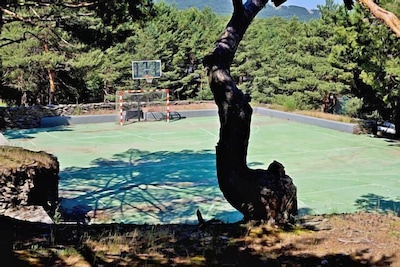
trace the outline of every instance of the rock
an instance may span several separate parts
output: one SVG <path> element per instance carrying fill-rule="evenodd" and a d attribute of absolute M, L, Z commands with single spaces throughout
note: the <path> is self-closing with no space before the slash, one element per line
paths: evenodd
<path fill-rule="evenodd" d="M 0 154 L 3 158 L 0 170 L 0 215 L 22 220 L 26 221 L 30 221 L 51 223 L 50 216 L 53 216 L 58 205 L 58 200 L 59 164 L 57 158 L 44 152 L 36 152 L 17 147 L 4 146 L 0 148 Z"/>
<path fill-rule="evenodd" d="M 6 209 L 3 215 L 6 216 L 22 221 L 27 222 L 31 222 L 49 224 L 53 224 L 53 221 L 47 213 L 42 206 L 19 206 L 17 207 Z"/>

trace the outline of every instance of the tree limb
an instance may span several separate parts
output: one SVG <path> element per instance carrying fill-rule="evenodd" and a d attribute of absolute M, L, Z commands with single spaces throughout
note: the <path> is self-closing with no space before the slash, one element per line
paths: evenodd
<path fill-rule="evenodd" d="M 94 6 L 98 4 L 98 1 L 79 2 L 73 3 L 75 2 L 63 2 L 51 3 L 51 1 L 47 2 L 39 1 L 26 1 L 22 2 L 18 1 L 12 2 L 14 1 L 10 1 L 6 6 L 22 7 L 25 6 L 45 6 L 43 7 L 55 5 L 64 7 L 68 8 L 77 9 L 85 7 L 89 7 Z"/>
<path fill-rule="evenodd" d="M 241 0 L 233 0 L 234 13 L 241 13 L 239 14 L 243 13 L 243 5 Z"/>
<path fill-rule="evenodd" d="M 16 13 L 9 10 L 1 6 L 0 7 L 0 11 L 5 14 L 15 19 L 20 21 L 27 22 L 24 17 L 21 16 Z"/>
<path fill-rule="evenodd" d="M 362 5 L 368 9 L 369 9 L 370 13 L 374 15 L 377 18 L 381 20 L 394 32 L 397 37 L 400 37 L 400 19 L 398 18 L 392 13 L 382 8 L 376 4 L 371 0 L 358 0 Z"/>

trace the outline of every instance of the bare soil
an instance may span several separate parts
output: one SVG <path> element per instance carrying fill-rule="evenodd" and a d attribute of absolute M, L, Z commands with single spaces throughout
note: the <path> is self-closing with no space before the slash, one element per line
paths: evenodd
<path fill-rule="evenodd" d="M 20 228 L 19 238 L 15 240 L 11 260 L 15 265 L 8 266 L 395 266 L 400 266 L 400 218 L 396 215 L 361 212 L 351 214 L 309 216 L 301 218 L 296 226 L 287 229 L 283 229 L 261 224 L 226 224 L 184 225 L 124 225 L 58 226 L 54 228 L 51 237 L 38 233 L 34 235 L 31 229 L 24 231 Z"/>

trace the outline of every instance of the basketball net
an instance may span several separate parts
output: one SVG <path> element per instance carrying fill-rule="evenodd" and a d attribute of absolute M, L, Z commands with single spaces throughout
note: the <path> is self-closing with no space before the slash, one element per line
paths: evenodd
<path fill-rule="evenodd" d="M 153 76 L 149 75 L 145 75 L 144 78 L 145 78 L 147 83 L 150 84 L 151 84 L 153 80 Z"/>

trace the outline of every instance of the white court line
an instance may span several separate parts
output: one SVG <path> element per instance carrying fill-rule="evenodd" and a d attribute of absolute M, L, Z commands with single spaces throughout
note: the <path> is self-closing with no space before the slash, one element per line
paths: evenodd
<path fill-rule="evenodd" d="M 205 132 L 216 139 L 220 138 L 219 137 L 219 135 L 217 135 L 211 132 L 204 128 L 200 127 L 197 128 Z M 194 123 L 192 122 L 194 121 L 188 121 L 188 122 L 190 125 L 195 126 L 197 127 L 198 126 Z"/>
<path fill-rule="evenodd" d="M 352 181 L 365 181 L 365 180 L 361 178 L 357 179 L 345 178 L 339 178 L 342 177 L 346 177 L 351 176 L 349 177 L 353 177 L 358 174 L 356 173 L 344 173 L 339 175 L 337 174 L 330 174 L 332 175 L 322 173 L 318 173 L 314 175 L 316 176 L 314 177 L 307 176 L 299 178 L 297 178 L 303 181 L 310 180 L 324 180 L 325 178 L 337 180 Z M 372 173 L 365 173 L 367 174 L 362 174 L 362 177 L 367 176 L 375 177 L 378 178 L 381 176 L 385 176 L 385 178 L 388 176 L 393 176 L 398 179 L 398 174 L 392 174 Z M 379 176 L 379 177 L 376 176 L 380 175 Z M 369 179 L 371 178 L 366 178 Z"/>
<path fill-rule="evenodd" d="M 286 152 L 282 152 L 280 153 L 275 150 L 269 154 L 258 154 L 254 155 L 252 152 L 248 153 L 248 158 L 251 157 L 257 157 L 255 158 L 262 157 L 271 156 L 271 155 L 275 157 L 277 155 L 292 155 L 305 154 L 309 153 L 309 154 L 325 152 L 336 151 L 345 151 L 350 150 L 355 151 L 364 149 L 364 147 L 353 146 L 351 147 L 347 147 L 330 149 L 316 150 L 302 150 Z"/>
<path fill-rule="evenodd" d="M 302 193 L 303 197 L 305 195 L 310 195 L 322 193 L 328 192 L 332 192 L 339 191 L 345 189 L 357 188 L 361 187 L 365 187 L 375 185 L 373 184 L 364 184 L 366 185 L 349 186 L 345 187 L 341 187 L 332 189 L 328 189 L 324 190 L 316 191 Z"/>
<path fill-rule="evenodd" d="M 117 139 L 122 138 L 129 136 L 140 138 L 144 140 L 156 142 L 160 143 L 164 142 L 164 141 L 157 139 L 153 139 L 149 137 L 151 136 L 143 136 L 131 133 L 121 132 L 118 133 L 120 134 L 106 135 L 101 135 L 101 137 L 97 136 L 92 136 L 76 138 L 77 137 L 71 138 L 64 138 L 58 137 L 47 132 L 45 133 L 57 140 L 72 141 L 76 142 L 74 143 L 80 142 L 84 142 L 90 140 L 96 140 L 100 138 L 109 138 L 117 140 Z"/>
<path fill-rule="evenodd" d="M 297 197 L 297 200 L 298 206 L 301 206 L 300 209 L 303 208 L 307 208 L 311 210 L 316 214 L 321 214 L 318 209 L 313 208 L 308 205 L 303 201 L 302 201 L 300 197 Z"/>
<path fill-rule="evenodd" d="M 198 128 L 201 130 L 205 132 L 209 135 L 213 137 L 215 138 L 213 139 L 217 139 L 218 137 L 219 136 L 203 128 Z"/>
<path fill-rule="evenodd" d="M 317 132 L 321 134 L 327 135 L 336 139 L 340 140 L 344 140 L 348 142 L 352 142 L 361 143 L 363 146 L 363 148 L 367 147 L 384 149 L 392 151 L 396 149 L 392 148 L 391 148 L 387 146 L 372 145 L 371 142 L 365 142 L 365 140 L 350 140 L 346 138 L 326 132 L 322 131 L 316 131 L 309 128 L 311 127 L 302 127 L 294 126 L 286 124 L 282 124 L 282 126 L 286 127 L 295 128 L 299 128 L 304 129 L 311 132 Z M 297 122 L 296 121 L 293 125 L 294 125 L 297 123 L 301 125 L 305 125 Z M 321 128 L 321 127 L 311 125 L 309 125 L 317 128 Z M 334 131 L 336 130 L 328 129 L 326 130 L 330 130 Z M 349 135 L 351 134 L 349 133 L 348 133 Z"/>
<path fill-rule="evenodd" d="M 259 133 L 261 128 L 259 128 L 261 127 L 257 125 L 253 125 L 251 129 L 251 134 L 258 134 Z"/>
<path fill-rule="evenodd" d="M 34 142 L 30 140 L 29 142 L 35 147 L 37 148 L 38 147 Z"/>
<path fill-rule="evenodd" d="M 91 140 L 101 138 L 110 138 L 115 139 L 118 137 L 124 136 L 120 134 L 120 135 L 113 134 L 111 135 L 101 135 L 100 137 L 94 134 L 90 136 L 85 136 L 85 134 L 80 135 L 81 137 L 79 138 L 76 137 L 72 138 L 62 138 L 54 135 L 47 132 L 44 132 L 48 135 L 54 138 L 55 139 L 69 141 L 78 141 Z M 97 132 L 101 132 L 100 130 Z M 83 135 L 85 137 L 82 137 Z M 78 134 L 77 136 L 79 136 Z"/>

